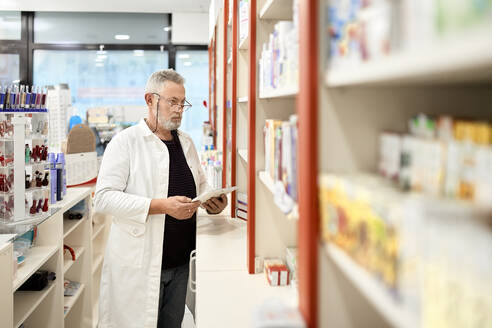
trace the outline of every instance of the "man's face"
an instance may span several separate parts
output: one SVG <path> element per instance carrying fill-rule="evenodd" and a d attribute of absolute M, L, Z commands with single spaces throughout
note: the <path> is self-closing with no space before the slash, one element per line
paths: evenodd
<path fill-rule="evenodd" d="M 154 95 L 155 99 L 159 98 L 158 103 L 156 100 L 158 106 L 157 110 L 159 111 L 158 124 L 163 128 L 167 130 L 175 130 L 180 128 L 183 111 L 179 106 L 173 106 L 173 104 L 182 105 L 185 101 L 185 90 L 184 86 L 173 82 L 168 81 L 164 83 L 163 87 L 159 93 L 159 97 Z"/>

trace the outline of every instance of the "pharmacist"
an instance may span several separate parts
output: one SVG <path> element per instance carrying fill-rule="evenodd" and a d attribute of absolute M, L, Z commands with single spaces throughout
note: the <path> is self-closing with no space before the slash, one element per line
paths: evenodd
<path fill-rule="evenodd" d="M 163 70 L 151 74 L 145 89 L 145 100 L 148 107 L 148 118 L 116 135 L 107 146 L 98 178 L 95 197 L 95 211 L 114 215 L 105 255 L 101 283 L 99 328 L 180 327 L 184 314 L 187 285 L 189 273 L 189 257 L 196 244 L 196 212 L 201 203 L 190 201 L 208 187 L 195 146 L 189 136 L 178 130 L 184 112 L 191 106 L 185 99 L 184 79 L 174 70 Z M 227 206 L 227 198 L 223 195 L 201 204 L 210 214 L 218 214 Z"/>

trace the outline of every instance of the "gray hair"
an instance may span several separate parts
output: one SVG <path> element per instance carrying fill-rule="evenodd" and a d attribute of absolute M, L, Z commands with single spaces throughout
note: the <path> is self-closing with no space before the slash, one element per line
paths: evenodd
<path fill-rule="evenodd" d="M 149 78 L 146 85 L 145 89 L 145 93 L 159 93 L 163 85 L 166 81 L 170 81 L 182 85 L 185 83 L 185 79 L 178 73 L 172 69 L 166 69 L 154 72 Z"/>

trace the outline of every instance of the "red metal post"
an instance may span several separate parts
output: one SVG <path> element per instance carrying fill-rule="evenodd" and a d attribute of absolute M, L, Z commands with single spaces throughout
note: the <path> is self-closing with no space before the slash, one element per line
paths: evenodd
<path fill-rule="evenodd" d="M 224 36 L 223 45 L 223 99 L 222 122 L 222 161 L 223 168 L 222 175 L 222 188 L 226 187 L 227 179 L 227 64 L 227 50 L 228 40 L 227 36 L 228 22 L 228 0 L 224 0 L 223 18 L 223 32 Z"/>
<path fill-rule="evenodd" d="M 232 106 L 231 116 L 232 128 L 232 132 L 231 169 L 231 185 L 236 185 L 236 180 L 237 140 L 236 126 L 237 108 L 237 57 L 238 35 L 238 10 L 237 6 L 238 0 L 231 0 L 232 2 L 233 15 L 232 18 L 232 100 L 231 98 Z M 236 192 L 233 192 L 231 196 L 231 217 L 235 217 L 236 203 Z"/>
<path fill-rule="evenodd" d="M 299 91 L 297 107 L 299 127 L 298 136 L 298 157 L 299 212 L 300 216 L 298 230 L 298 244 L 299 300 L 300 310 L 304 317 L 309 328 L 317 328 L 318 310 L 318 261 L 319 217 L 317 178 L 318 174 L 318 125 L 317 121 L 318 107 L 318 2 L 313 0 L 299 0 Z"/>
<path fill-rule="evenodd" d="M 256 31 L 257 7 L 256 0 L 249 0 L 249 63 L 248 68 L 249 72 L 248 82 L 249 80 L 248 93 L 248 130 L 249 132 L 248 141 L 248 208 L 247 237 L 248 245 L 247 250 L 248 272 L 251 274 L 255 273 L 255 198 L 256 158 L 255 154 L 256 148 L 256 69 L 257 65 L 256 60 Z"/>

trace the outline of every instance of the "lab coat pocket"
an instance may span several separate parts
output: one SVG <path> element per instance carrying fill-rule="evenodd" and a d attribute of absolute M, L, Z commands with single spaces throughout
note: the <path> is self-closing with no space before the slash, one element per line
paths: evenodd
<path fill-rule="evenodd" d="M 141 224 L 131 224 L 119 221 L 113 224 L 114 229 L 111 230 L 111 242 L 109 245 L 111 252 L 122 261 L 122 265 L 134 267 L 142 267 L 145 244 L 145 225 Z"/>

